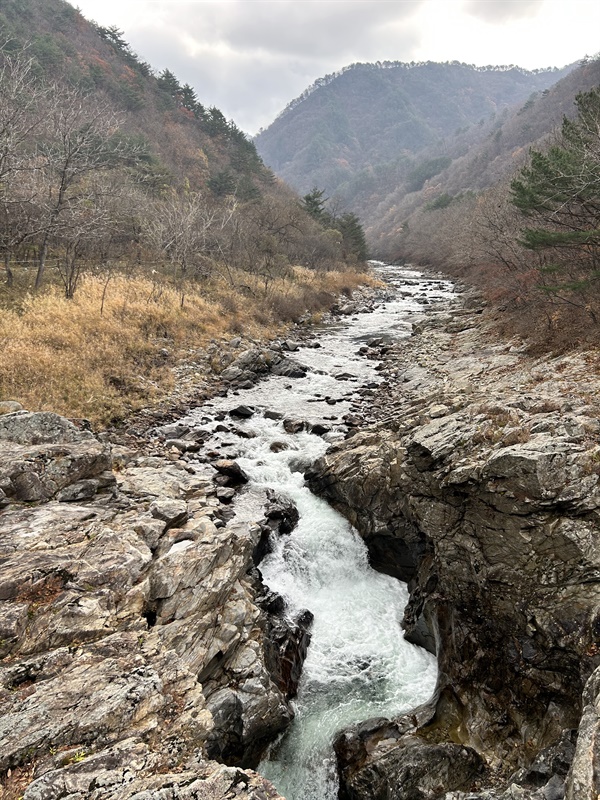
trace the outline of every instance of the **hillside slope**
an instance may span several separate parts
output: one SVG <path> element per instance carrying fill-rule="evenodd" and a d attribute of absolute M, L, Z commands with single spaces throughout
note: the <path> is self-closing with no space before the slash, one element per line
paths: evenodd
<path fill-rule="evenodd" d="M 587 91 L 600 84 L 600 60 L 596 59 L 582 63 L 550 88 L 534 94 L 523 104 L 493 117 L 446 142 L 444 151 L 450 163 L 436 175 L 426 180 L 418 191 L 411 191 L 407 181 L 403 179 L 394 186 L 381 184 L 371 189 L 357 177 L 354 183 L 357 203 L 365 208 L 365 221 L 371 247 L 382 256 L 395 258 L 401 255 L 399 238 L 412 214 L 419 209 L 442 207 L 453 199 L 473 193 L 477 194 L 510 178 L 526 161 L 530 148 L 544 147 L 552 133 L 559 127 L 564 116 L 573 117 L 576 111 L 575 100 L 578 93 Z M 441 152 L 435 145 L 423 152 L 423 159 L 434 159 Z"/>
<path fill-rule="evenodd" d="M 5 357 L 0 364 L 0 399 L 17 400 L 31 409 L 46 408 L 103 422 L 131 412 L 173 385 L 172 366 L 211 340 L 241 334 L 268 338 L 285 325 L 333 304 L 335 292 L 364 280 L 346 269 L 363 261 L 344 231 L 329 222 L 326 227 L 308 213 L 292 190 L 273 176 L 242 131 L 216 108 L 206 108 L 190 85 L 182 85 L 169 69 L 158 74 L 133 52 L 117 28 L 96 26 L 64 0 L 1 0 L 0 11 L 0 347 Z"/>

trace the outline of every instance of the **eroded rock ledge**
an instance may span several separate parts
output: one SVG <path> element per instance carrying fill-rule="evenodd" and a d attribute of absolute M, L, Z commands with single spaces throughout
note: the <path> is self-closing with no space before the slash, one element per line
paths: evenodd
<path fill-rule="evenodd" d="M 115 799 L 278 798 L 272 786 L 252 771 L 267 745 L 292 718 L 281 670 L 297 671 L 282 619 L 277 630 L 285 662 L 272 647 L 265 655 L 265 632 L 274 621 L 257 603 L 257 579 L 251 558 L 261 534 L 258 526 L 225 524 L 215 485 L 195 468 L 168 451 L 161 457 L 111 447 L 56 414 L 17 412 L 0 417 L 0 614 L 0 794 L 1 800 Z"/>
<path fill-rule="evenodd" d="M 600 423 L 598 358 L 588 352 L 536 359 L 527 355 L 518 341 L 499 341 L 480 311 L 467 296 L 418 326 L 414 336 L 388 351 L 380 394 L 368 401 L 381 420 L 330 450 L 309 475 L 311 486 L 351 520 L 366 540 L 375 567 L 409 581 L 411 597 L 404 621 L 407 637 L 438 652 L 440 676 L 433 704 L 397 721 L 375 721 L 346 731 L 336 743 L 345 798 L 413 800 L 499 798 L 591 800 L 600 792 L 597 744 L 599 720 L 600 548 L 599 521 Z M 580 737 L 570 770 L 578 728 Z"/>

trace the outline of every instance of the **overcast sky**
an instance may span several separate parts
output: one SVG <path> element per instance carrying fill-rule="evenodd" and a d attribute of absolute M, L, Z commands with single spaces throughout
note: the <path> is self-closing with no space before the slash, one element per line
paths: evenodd
<path fill-rule="evenodd" d="M 157 70 L 169 67 L 183 83 L 190 82 L 204 106 L 215 105 L 250 135 L 267 126 L 285 105 L 318 78 L 359 60 L 440 61 L 453 60 L 480 65 L 513 63 L 526 68 L 561 66 L 598 52 L 600 45 L 600 3 L 596 0 L 68 0 L 87 17 L 105 26 L 116 25 L 139 56 Z"/>

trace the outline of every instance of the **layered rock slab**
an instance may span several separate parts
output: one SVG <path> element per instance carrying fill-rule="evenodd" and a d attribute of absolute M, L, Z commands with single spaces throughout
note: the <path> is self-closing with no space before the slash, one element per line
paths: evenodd
<path fill-rule="evenodd" d="M 140 455 L 116 473 L 106 490 L 83 503 L 66 503 L 41 496 L 33 504 L 9 486 L 9 503 L 0 516 L 0 708 L 0 796 L 97 798 L 152 797 L 277 797 L 267 782 L 243 768 L 218 766 L 207 757 L 207 742 L 224 742 L 235 724 L 239 746 L 230 761 L 245 767 L 258 763 L 262 750 L 292 716 L 284 696 L 271 679 L 264 657 L 265 614 L 254 602 L 256 580 L 248 575 L 260 531 L 248 525 L 222 526 L 214 512 L 219 505 L 210 482 L 186 465 Z M 56 415 L 16 414 L 4 427 L 12 437 L 3 441 L 5 463 L 29 465 L 30 448 L 94 448 L 110 466 L 110 447 Z M 233 679 L 242 709 L 234 720 L 216 714 L 219 692 L 226 691 Z M 72 458 L 60 455 L 66 479 L 82 476 Z M 43 483 L 49 472 L 35 472 Z"/>

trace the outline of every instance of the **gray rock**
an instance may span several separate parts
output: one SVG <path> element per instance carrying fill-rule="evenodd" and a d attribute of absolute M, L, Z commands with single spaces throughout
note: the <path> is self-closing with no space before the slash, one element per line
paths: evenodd
<path fill-rule="evenodd" d="M 181 438 L 190 432 L 190 426 L 179 422 L 159 426 L 155 430 L 156 434 L 165 438 L 166 439 L 177 439 Z"/>
<path fill-rule="evenodd" d="M 198 452 L 201 448 L 201 444 L 196 441 L 185 439 L 167 439 L 164 445 L 168 448 L 174 448 L 181 452 Z"/>
<path fill-rule="evenodd" d="M 600 793 L 600 755 L 598 751 L 597 743 L 600 732 L 600 667 L 595 670 L 587 681 L 583 695 L 583 714 L 581 720 L 573 764 L 567 779 L 565 796 L 567 800 L 595 800 Z"/>
<path fill-rule="evenodd" d="M 109 445 L 98 442 L 89 431 L 81 431 L 64 418 L 46 412 L 38 414 L 19 414 L 0 417 L 0 487 L 7 496 L 26 502 L 37 502 L 47 500 L 66 487 L 83 480 L 92 479 L 111 470 L 111 457 Z"/>
<path fill-rule="evenodd" d="M 168 498 L 161 498 L 151 503 L 149 511 L 153 518 L 164 521 L 166 528 L 173 527 L 186 521 L 188 517 L 188 506 L 185 501 Z"/>
<path fill-rule="evenodd" d="M 305 377 L 308 371 L 308 367 L 290 358 L 285 358 L 277 364 L 275 364 L 271 370 L 274 375 L 291 378 L 301 378 Z"/>
<path fill-rule="evenodd" d="M 235 489 L 226 487 L 219 487 L 216 492 L 216 496 L 219 501 L 224 504 L 230 504 L 233 500 L 236 494 Z"/>
<path fill-rule="evenodd" d="M 226 486 L 239 486 L 247 483 L 249 479 L 247 474 L 245 472 L 235 460 L 227 459 L 221 459 L 212 463 L 211 466 L 221 475 L 227 478 Z"/>
<path fill-rule="evenodd" d="M 263 415 L 265 418 L 277 421 L 283 418 L 284 415 L 280 412 L 275 412 L 277 411 L 266 409 Z"/>
<path fill-rule="evenodd" d="M 165 530 L 164 522 L 159 519 L 147 518 L 143 518 L 133 524 L 133 529 L 135 532 L 151 550 L 155 550 Z"/>
<path fill-rule="evenodd" d="M 241 405 L 234 408 L 229 411 L 230 416 L 238 418 L 249 418 L 253 416 L 254 410 L 249 407 L 244 405 Z"/>
<path fill-rule="evenodd" d="M 232 382 L 242 380 L 247 371 L 235 366 L 230 366 L 223 371 L 220 376 L 224 381 Z"/>
<path fill-rule="evenodd" d="M 241 703 L 246 742 L 242 745 L 254 762 L 291 716 L 284 699 L 271 681 L 264 663 L 262 615 L 246 577 L 258 532 L 246 525 L 217 528 L 209 518 L 218 504 L 208 479 L 152 456 L 118 472 L 120 488 L 128 494 L 117 503 L 89 498 L 87 506 L 53 501 L 34 506 L 11 505 L 4 513 L 0 533 L 0 659 L 9 656 L 0 666 L 0 771 L 23 766 L 29 772 L 33 753 L 38 768 L 29 785 L 18 792 L 30 800 L 69 796 L 74 800 L 172 797 L 227 800 L 233 790 L 240 798 L 278 797 L 268 783 L 252 773 L 197 760 L 214 724 L 197 676 L 209 681 L 211 693 L 234 684 Z M 83 450 L 111 454 L 94 440 L 74 443 L 31 445 L 8 444 L 5 463 L 25 464 L 31 453 L 44 454 L 44 464 L 56 483 L 71 476 L 66 488 L 81 497 L 87 485 L 79 470 Z M 92 481 L 96 485 L 110 485 L 113 479 L 105 466 Z M 13 477 L 36 475 L 43 489 L 47 475 L 23 469 Z M 4 484 L 14 493 L 12 476 Z"/>
<path fill-rule="evenodd" d="M 318 436 L 323 436 L 328 433 L 330 433 L 332 429 L 331 426 L 327 425 L 323 423 L 317 423 L 310 426 L 310 432 Z"/>
<path fill-rule="evenodd" d="M 56 491 L 58 487 L 56 483 L 47 481 L 43 482 L 36 472 L 25 472 L 25 471 L 13 475 L 11 481 L 12 487 L 12 492 L 17 500 L 25 502 L 35 502 L 48 500 Z"/>
<path fill-rule="evenodd" d="M 294 434 L 299 432 L 303 430 L 307 427 L 307 423 L 305 421 L 296 419 L 287 418 L 283 420 L 283 425 L 284 429 L 287 433 Z"/>
<path fill-rule="evenodd" d="M 475 750 L 456 744 L 430 744 L 415 736 L 406 734 L 394 742 L 389 740 L 375 745 L 364 765 L 356 752 L 364 747 L 363 742 L 353 740 L 346 734 L 336 740 L 335 747 L 343 790 L 355 800 L 442 800 L 448 791 L 467 787 L 481 768 L 481 761 Z"/>
<path fill-rule="evenodd" d="M 0 440 L 8 441 L 25 445 L 50 444 L 63 444 L 94 440 L 93 434 L 88 431 L 79 429 L 68 420 L 52 412 L 34 412 L 36 413 L 12 414 L 0 418 Z"/>
<path fill-rule="evenodd" d="M 56 499 L 60 502 L 78 502 L 91 499 L 95 494 L 99 487 L 99 481 L 92 479 L 87 479 L 72 484 L 58 493 Z"/>

